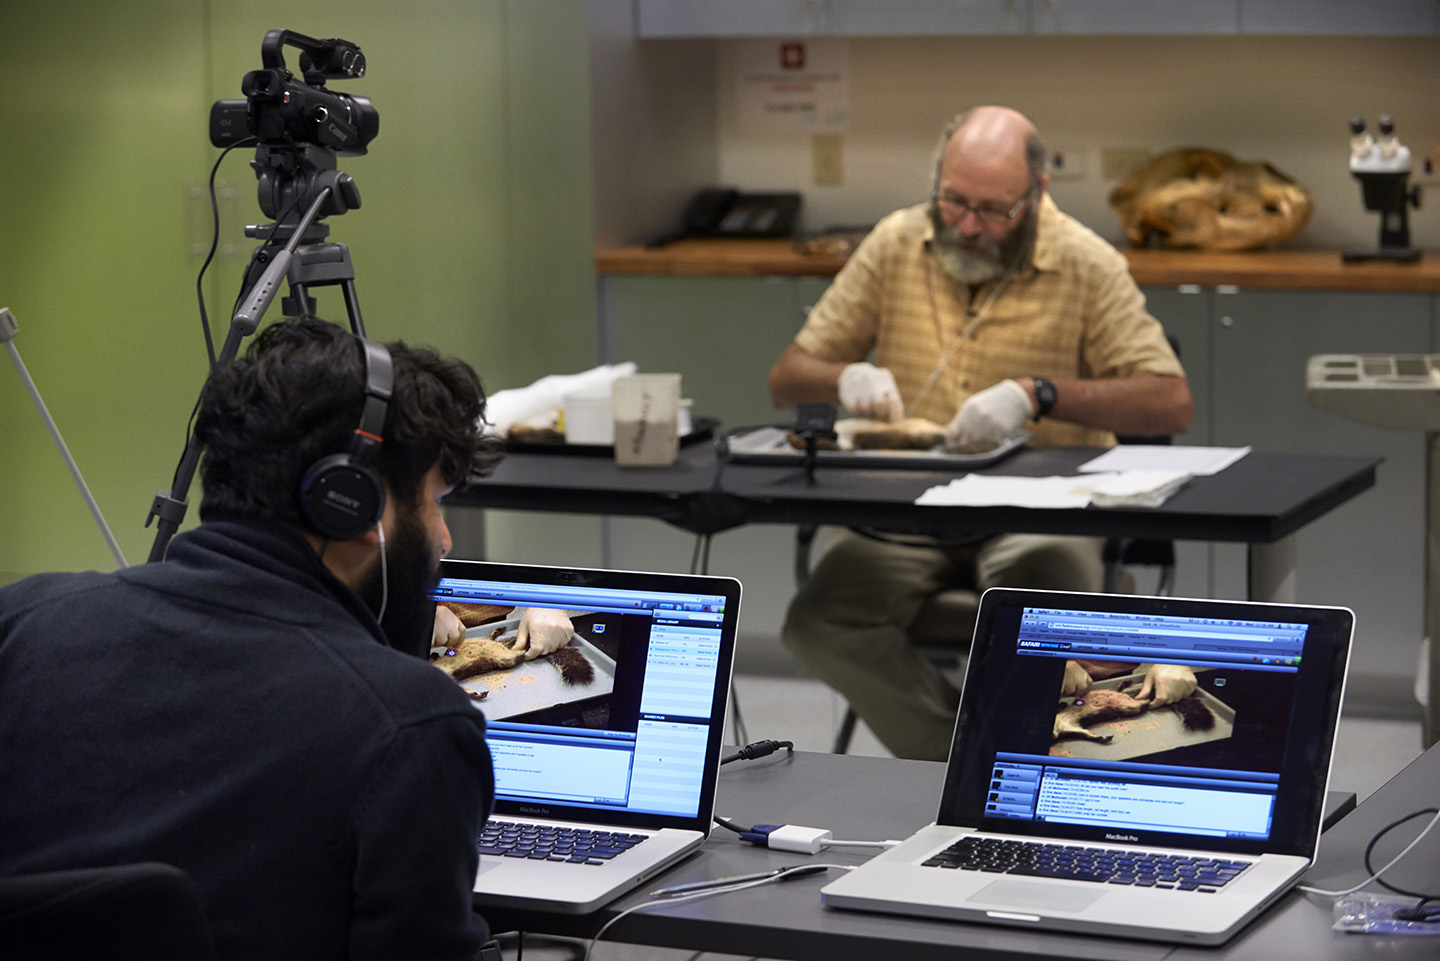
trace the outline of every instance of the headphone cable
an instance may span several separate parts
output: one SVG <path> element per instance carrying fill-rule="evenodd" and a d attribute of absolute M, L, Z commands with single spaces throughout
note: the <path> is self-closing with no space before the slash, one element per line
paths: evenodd
<path fill-rule="evenodd" d="M 382 590 L 380 608 L 376 616 L 377 623 L 382 621 L 388 604 L 388 573 L 385 538 L 382 521 L 377 521 L 375 527 L 379 538 L 380 554 L 381 586 Z"/>

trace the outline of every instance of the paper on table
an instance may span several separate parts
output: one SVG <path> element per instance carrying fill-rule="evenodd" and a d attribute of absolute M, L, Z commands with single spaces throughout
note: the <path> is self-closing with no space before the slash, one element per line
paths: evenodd
<path fill-rule="evenodd" d="M 627 361 L 619 364 L 601 366 L 576 374 L 544 376 L 527 387 L 499 391 L 489 396 L 486 407 L 487 430 L 491 433 L 504 435 L 513 424 L 560 407 L 565 394 L 607 389 L 617 377 L 633 375 L 636 371 L 636 363 Z"/>
<path fill-rule="evenodd" d="M 1140 469 L 1178 471 L 1194 476 L 1205 476 L 1217 473 L 1250 453 L 1251 447 L 1230 448 L 1194 446 L 1121 444 L 1079 466 L 1078 470 L 1083 473 Z"/>
<path fill-rule="evenodd" d="M 1093 473 L 1074 477 L 1056 476 L 1041 478 L 970 474 L 925 491 L 914 503 L 923 506 L 1011 506 L 1033 508 L 1074 509 L 1094 505 L 1098 507 L 1156 507 L 1187 482 L 1191 476 L 1183 472 L 1134 470 L 1117 472 Z"/>
<path fill-rule="evenodd" d="M 1089 503 L 1096 477 L 1010 477 L 970 474 L 925 491 L 915 502 L 919 505 L 967 506 L 1015 506 L 1041 508 L 1085 508 Z"/>
<path fill-rule="evenodd" d="M 1110 473 L 1088 475 L 1098 479 L 1092 491 L 1091 504 L 1099 508 L 1130 507 L 1157 507 L 1188 482 L 1192 476 L 1182 471 L 1166 470 L 1144 470 L 1138 469 Z"/>

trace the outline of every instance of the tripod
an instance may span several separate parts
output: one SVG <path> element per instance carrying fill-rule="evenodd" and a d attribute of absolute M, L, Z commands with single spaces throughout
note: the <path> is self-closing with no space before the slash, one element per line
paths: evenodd
<path fill-rule="evenodd" d="M 328 225 L 316 222 L 327 203 L 340 212 L 360 205 L 354 181 L 340 171 L 323 171 L 316 179 L 316 196 L 297 224 L 280 223 L 246 226 L 246 237 L 285 241 L 285 246 L 272 254 L 269 243 L 256 249 L 247 272 L 247 280 L 258 271 L 233 318 L 215 367 L 229 366 L 237 355 L 242 340 L 256 331 L 265 312 L 279 290 L 282 276 L 288 283 L 291 295 L 281 301 L 286 315 L 313 314 L 314 302 L 307 292 L 311 286 L 341 285 L 352 331 L 363 338 L 365 332 L 354 285 L 354 271 L 347 246 L 339 243 L 321 243 L 328 234 Z M 156 493 L 146 524 L 157 523 L 157 534 L 147 561 L 163 561 L 169 542 L 183 522 L 188 506 L 186 498 L 202 453 L 192 433 L 189 438 L 170 490 Z"/>

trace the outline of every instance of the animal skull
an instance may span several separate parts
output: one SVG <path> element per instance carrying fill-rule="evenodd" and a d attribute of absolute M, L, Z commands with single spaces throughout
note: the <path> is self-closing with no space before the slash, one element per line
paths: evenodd
<path fill-rule="evenodd" d="M 1130 173 L 1110 194 L 1110 205 L 1119 215 L 1128 241 L 1137 246 L 1193 247 L 1208 250 L 1245 250 L 1279 245 L 1294 236 L 1307 222 L 1314 206 L 1310 191 L 1265 162 L 1240 162 L 1227 153 L 1201 148 L 1184 148 L 1157 155 Z"/>

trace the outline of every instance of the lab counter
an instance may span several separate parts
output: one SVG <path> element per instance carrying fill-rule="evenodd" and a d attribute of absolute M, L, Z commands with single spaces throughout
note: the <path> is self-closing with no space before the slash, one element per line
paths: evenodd
<path fill-rule="evenodd" d="M 1250 289 L 1422 293 L 1440 293 L 1440 253 L 1425 253 L 1418 262 L 1409 264 L 1374 261 L 1343 263 L 1339 250 L 1276 250 L 1232 252 L 1120 248 L 1137 282 L 1143 286 L 1232 286 Z M 842 256 L 804 253 L 790 240 L 722 239 L 687 239 L 656 248 L 638 246 L 601 249 L 596 254 L 597 274 L 611 275 L 831 277 L 846 261 Z"/>

